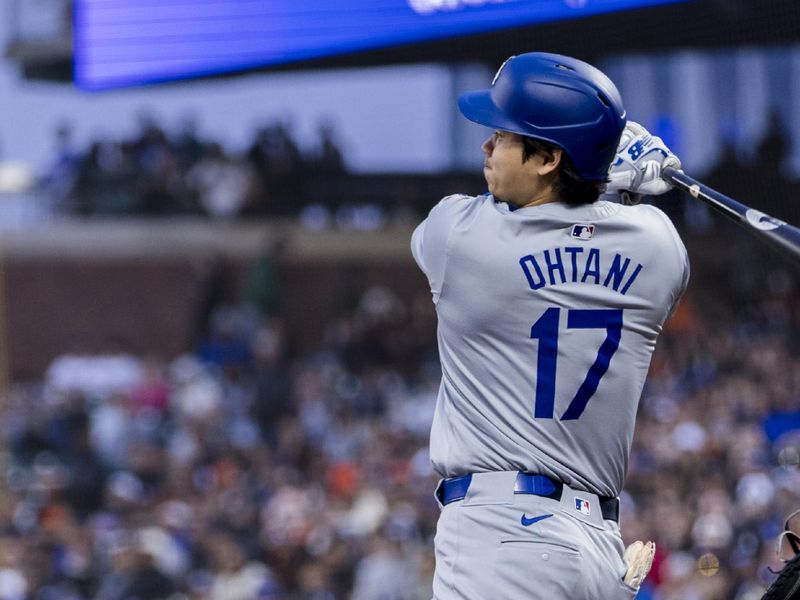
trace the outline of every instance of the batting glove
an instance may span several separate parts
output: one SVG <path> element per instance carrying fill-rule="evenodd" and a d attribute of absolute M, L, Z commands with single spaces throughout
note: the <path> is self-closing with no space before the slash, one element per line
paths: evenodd
<path fill-rule="evenodd" d="M 638 590 L 652 567 L 653 560 L 655 553 L 655 543 L 651 541 L 644 543 L 638 540 L 628 546 L 624 552 L 623 558 L 628 568 L 624 578 L 624 582 L 631 587 Z"/>
<path fill-rule="evenodd" d="M 671 152 L 660 137 L 651 135 L 642 125 L 629 120 L 622 134 L 615 158 L 609 169 L 609 181 L 605 192 L 618 192 L 624 204 L 634 204 L 644 195 L 660 195 L 670 190 L 673 186 L 661 178 L 662 170 L 666 167 L 682 168 L 678 157 Z"/>

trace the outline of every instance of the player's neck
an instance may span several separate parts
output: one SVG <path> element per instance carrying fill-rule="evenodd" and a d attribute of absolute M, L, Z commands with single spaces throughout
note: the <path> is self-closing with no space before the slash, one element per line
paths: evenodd
<path fill-rule="evenodd" d="M 550 186 L 547 189 L 542 191 L 523 204 L 518 205 L 520 208 L 531 207 L 558 201 L 559 199 Z"/>

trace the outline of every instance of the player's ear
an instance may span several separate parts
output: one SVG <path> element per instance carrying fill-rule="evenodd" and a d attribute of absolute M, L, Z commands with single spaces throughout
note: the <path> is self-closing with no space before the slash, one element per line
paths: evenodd
<path fill-rule="evenodd" d="M 537 170 L 539 175 L 546 175 L 557 170 L 560 166 L 563 152 L 561 148 L 551 148 L 546 150 L 542 150 L 540 154 L 542 161 Z"/>

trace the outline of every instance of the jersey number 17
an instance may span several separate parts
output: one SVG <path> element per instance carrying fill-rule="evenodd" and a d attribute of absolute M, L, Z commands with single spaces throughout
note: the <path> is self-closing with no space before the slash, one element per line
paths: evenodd
<path fill-rule="evenodd" d="M 623 309 L 569 309 L 567 313 L 567 329 L 606 329 L 606 336 L 598 351 L 596 359 L 589 369 L 580 387 L 560 420 L 574 420 L 579 418 L 597 389 L 600 381 L 609 368 L 610 362 L 620 343 L 623 323 Z M 534 418 L 554 418 L 554 406 L 560 313 L 561 309 L 556 306 L 547 309 L 531 328 L 531 338 L 539 340 L 537 367 L 536 392 L 534 407 Z"/>

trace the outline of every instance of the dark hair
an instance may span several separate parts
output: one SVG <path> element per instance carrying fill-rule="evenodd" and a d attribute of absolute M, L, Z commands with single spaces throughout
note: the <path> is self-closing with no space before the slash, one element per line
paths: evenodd
<path fill-rule="evenodd" d="M 569 205 L 589 204 L 595 202 L 604 190 L 606 181 L 588 181 L 582 178 L 567 153 L 562 149 L 560 168 L 558 177 L 553 185 L 553 190 L 560 200 Z M 546 154 L 552 154 L 555 149 L 560 149 L 559 146 L 534 138 L 523 136 L 523 163 L 537 153 L 542 152 Z"/>

